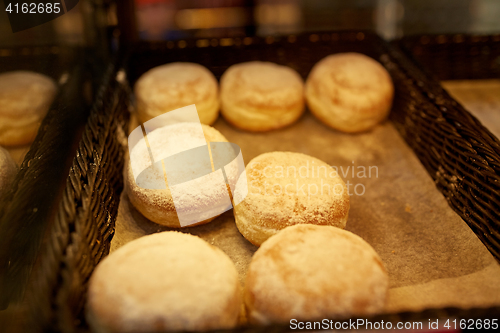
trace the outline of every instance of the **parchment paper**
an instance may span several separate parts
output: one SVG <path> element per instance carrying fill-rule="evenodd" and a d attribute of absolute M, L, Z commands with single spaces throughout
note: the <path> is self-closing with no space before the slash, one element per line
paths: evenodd
<path fill-rule="evenodd" d="M 221 118 L 214 125 L 228 140 L 240 146 L 246 163 L 259 154 L 272 151 L 294 151 L 311 155 L 337 167 L 341 176 L 352 184 L 349 191 L 354 193 L 354 184 L 361 184 L 356 187 L 358 195 L 351 196 L 351 206 L 346 229 L 362 237 L 379 253 L 389 273 L 390 279 L 390 291 L 385 312 L 397 312 L 405 310 L 419 310 L 429 307 L 455 306 L 462 307 L 500 305 L 500 267 L 492 256 L 460 217 L 452 211 L 415 155 L 399 135 L 391 123 L 387 121 L 368 133 L 353 135 L 345 134 L 329 129 L 307 112 L 296 124 L 282 130 L 257 134 L 240 131 L 232 127 Z M 223 250 L 234 262 L 239 272 L 242 285 L 252 254 L 258 249 L 242 237 L 235 225 L 232 209 L 207 225 L 188 228 L 181 230 L 196 235 Z M 115 235 L 111 245 L 113 250 L 134 239 L 152 233 L 171 229 L 157 225 L 143 217 L 129 202 L 125 192 L 121 199 Z M 366 167 L 366 178 L 362 176 L 360 167 Z M 373 174 L 368 177 L 369 166 Z"/>

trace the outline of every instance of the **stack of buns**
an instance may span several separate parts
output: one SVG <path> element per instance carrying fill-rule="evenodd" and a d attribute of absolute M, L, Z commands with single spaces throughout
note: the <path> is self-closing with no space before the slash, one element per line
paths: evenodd
<path fill-rule="evenodd" d="M 369 130 L 386 118 L 390 110 L 394 93 L 393 83 L 387 71 L 381 64 L 369 57 L 358 53 L 341 53 L 328 56 L 317 63 L 312 69 L 304 85 L 302 79 L 296 71 L 288 67 L 268 62 L 251 61 L 230 66 L 221 77 L 220 86 L 220 97 L 217 81 L 211 72 L 203 66 L 192 63 L 173 63 L 153 68 L 141 76 L 135 85 L 135 94 L 137 101 L 137 114 L 140 122 L 144 122 L 166 112 L 191 104 L 196 104 L 201 122 L 210 125 L 217 119 L 220 105 L 221 112 L 225 119 L 234 126 L 247 131 L 260 132 L 279 129 L 292 124 L 299 119 L 304 111 L 306 101 L 311 112 L 322 122 L 334 129 L 349 133 L 354 133 Z"/>
<path fill-rule="evenodd" d="M 259 246 L 249 266 L 244 288 L 241 292 L 234 264 L 223 252 L 194 236 L 172 231 L 144 237 L 123 246 L 99 264 L 90 282 L 87 310 L 88 321 L 95 331 L 112 332 L 227 329 L 236 326 L 244 304 L 246 316 L 251 323 L 265 324 L 287 322 L 292 318 L 303 320 L 371 315 L 383 310 L 388 288 L 388 277 L 382 261 L 373 248 L 361 238 L 345 230 L 350 206 L 346 184 L 332 167 L 317 158 L 295 152 L 269 152 L 256 157 L 246 165 L 245 172 L 249 193 L 234 208 L 235 226 L 250 243 Z M 313 67 L 304 85 L 300 76 L 290 68 L 266 62 L 252 62 L 233 65 L 222 75 L 220 93 L 215 77 L 201 65 L 186 63 L 174 63 L 151 69 L 136 82 L 137 115 L 140 121 L 145 122 L 166 112 L 195 103 L 202 124 L 211 124 L 217 119 L 220 101 L 221 113 L 228 122 L 241 129 L 254 132 L 275 130 L 293 124 L 304 112 L 305 102 L 318 119 L 332 128 L 349 133 L 365 131 L 372 128 L 386 117 L 390 109 L 394 91 L 390 77 L 380 64 L 364 55 L 349 53 L 328 56 Z M 131 163 L 147 163 L 150 158 L 150 146 L 137 144 L 131 151 L 131 159 L 125 169 L 125 189 L 132 204 L 147 218 L 153 222 L 175 228 L 181 227 L 168 185 L 166 190 L 152 190 L 141 188 L 135 183 Z M 158 129 L 148 134 L 152 145 L 170 145 L 176 142 L 165 139 L 189 130 L 191 125 L 186 123 Z M 202 211 L 218 198 L 208 196 L 203 198 L 186 198 L 184 203 L 189 210 Z M 206 142 L 227 142 L 226 138 L 213 127 L 202 125 Z M 211 222 L 215 217 L 200 222 Z"/>

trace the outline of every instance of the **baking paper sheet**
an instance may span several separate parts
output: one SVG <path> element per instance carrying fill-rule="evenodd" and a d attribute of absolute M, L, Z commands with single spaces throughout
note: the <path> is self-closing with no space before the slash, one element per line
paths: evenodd
<path fill-rule="evenodd" d="M 345 134 L 329 129 L 307 112 L 296 124 L 281 130 L 265 133 L 247 133 L 233 128 L 221 118 L 214 125 L 228 140 L 240 146 L 246 163 L 259 154 L 272 151 L 293 151 L 311 155 L 337 167 L 341 176 L 350 183 L 351 205 L 346 229 L 360 236 L 375 248 L 384 262 L 390 276 L 390 290 L 385 312 L 397 312 L 405 310 L 419 310 L 429 307 L 457 306 L 463 307 L 500 305 L 500 267 L 493 257 L 466 224 L 449 206 L 420 162 L 388 120 L 370 132 L 356 135 Z M 238 270 L 242 284 L 252 255 L 258 249 L 242 237 L 235 225 L 232 209 L 209 224 L 180 230 L 199 236 L 208 242 L 222 249 L 234 262 Z M 126 243 L 141 236 L 171 229 L 157 225 L 143 217 L 129 202 L 126 193 L 122 193 L 115 235 L 111 245 L 112 251 Z"/>

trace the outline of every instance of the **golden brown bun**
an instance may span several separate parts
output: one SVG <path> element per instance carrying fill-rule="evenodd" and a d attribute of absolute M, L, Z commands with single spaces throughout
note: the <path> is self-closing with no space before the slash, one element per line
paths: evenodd
<path fill-rule="evenodd" d="M 137 102 L 137 112 L 139 121 L 143 123 L 166 112 L 190 105 L 195 103 L 201 123 L 209 125 L 215 122 L 218 116 L 219 110 L 218 84 L 213 74 L 206 67 L 193 63 L 176 62 L 156 67 L 143 74 L 136 83 L 134 89 Z"/>
<path fill-rule="evenodd" d="M 8 151 L 1 147 L 0 148 L 0 202 L 5 194 L 8 192 L 11 183 L 17 172 L 17 167 L 14 161 Z"/>
<path fill-rule="evenodd" d="M 347 221 L 349 208 L 349 197 L 346 185 L 334 169 L 319 159 L 304 154 L 289 152 L 272 152 L 260 155 L 251 160 L 246 167 L 246 171 L 248 186 L 248 194 L 244 200 L 234 207 L 234 214 L 237 227 L 244 237 L 253 244 L 258 246 L 282 229 L 297 224 L 306 224 L 329 225 L 341 228 L 345 227 Z"/>
<path fill-rule="evenodd" d="M 251 131 L 267 131 L 284 127 L 293 123 L 302 115 L 305 105 L 303 93 L 303 82 L 301 77 L 291 68 L 268 62 L 253 61 L 230 66 L 221 78 L 221 112 L 225 119 L 233 125 L 241 129 Z"/>
<path fill-rule="evenodd" d="M 90 280 L 87 302 L 87 319 L 94 332 L 151 332 L 174 331 L 196 331 L 232 328 L 237 324 L 241 309 L 241 294 L 237 271 L 229 257 L 219 249 L 210 245 L 198 237 L 177 232 L 164 232 L 142 237 L 127 244 L 112 253 L 98 265 Z"/>
<path fill-rule="evenodd" d="M 372 247 L 362 239 L 350 232 L 330 226 L 297 225 L 283 230 L 265 242 L 254 254 L 248 270 L 244 292 L 244 300 L 249 322 L 264 324 L 280 322 L 288 322 L 292 319 L 303 320 L 310 320 L 328 318 L 345 318 L 353 316 L 367 316 L 383 310 L 388 289 L 388 276 L 381 260 Z"/>
<path fill-rule="evenodd" d="M 372 58 L 356 53 L 343 53 L 328 56 L 317 63 L 313 68 L 306 81 L 305 88 L 305 94 L 308 106 L 312 113 L 325 124 L 335 129 L 350 133 L 365 131 L 373 127 L 387 117 L 390 111 L 394 93 L 394 88 L 390 76 L 384 67 Z"/>
<path fill-rule="evenodd" d="M 42 74 L 26 71 L 13 71 L 0 74 L 0 145 L 11 146 L 25 145 L 31 143 L 35 138 L 41 122 L 47 113 L 54 98 L 57 92 L 57 87 L 55 82 L 50 78 Z"/>
<path fill-rule="evenodd" d="M 135 182 L 132 169 L 130 165 L 130 160 L 133 160 L 137 163 L 149 163 L 149 153 L 146 146 L 137 144 L 132 151 L 133 159 L 127 159 L 126 167 L 124 171 L 125 185 L 125 189 L 133 205 L 148 219 L 156 223 L 170 227 L 177 228 L 181 227 L 169 186 L 165 189 L 147 189 L 139 187 Z M 155 130 L 148 134 L 149 143 L 163 146 L 179 144 L 175 137 L 184 133 L 197 130 L 199 124 L 183 123 L 166 126 Z M 196 196 L 184 201 L 188 207 L 194 211 L 198 210 L 201 216 L 205 210 L 218 202 L 220 198 L 210 197 L 211 196 L 201 197 Z M 201 125 L 207 142 L 227 142 L 227 139 L 217 130 L 207 125 Z M 188 225 L 191 226 L 210 222 L 218 216 L 203 220 L 199 223 Z M 227 193 L 218 193 L 221 195 L 227 195 Z"/>

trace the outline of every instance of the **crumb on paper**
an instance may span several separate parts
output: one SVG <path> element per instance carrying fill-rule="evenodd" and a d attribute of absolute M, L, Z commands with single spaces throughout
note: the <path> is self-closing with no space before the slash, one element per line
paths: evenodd
<path fill-rule="evenodd" d="M 395 254 L 395 251 L 393 250 L 390 252 L 393 254 Z"/>
<path fill-rule="evenodd" d="M 405 210 L 407 213 L 411 213 L 411 207 L 408 203 L 407 205 L 406 203 Z"/>

